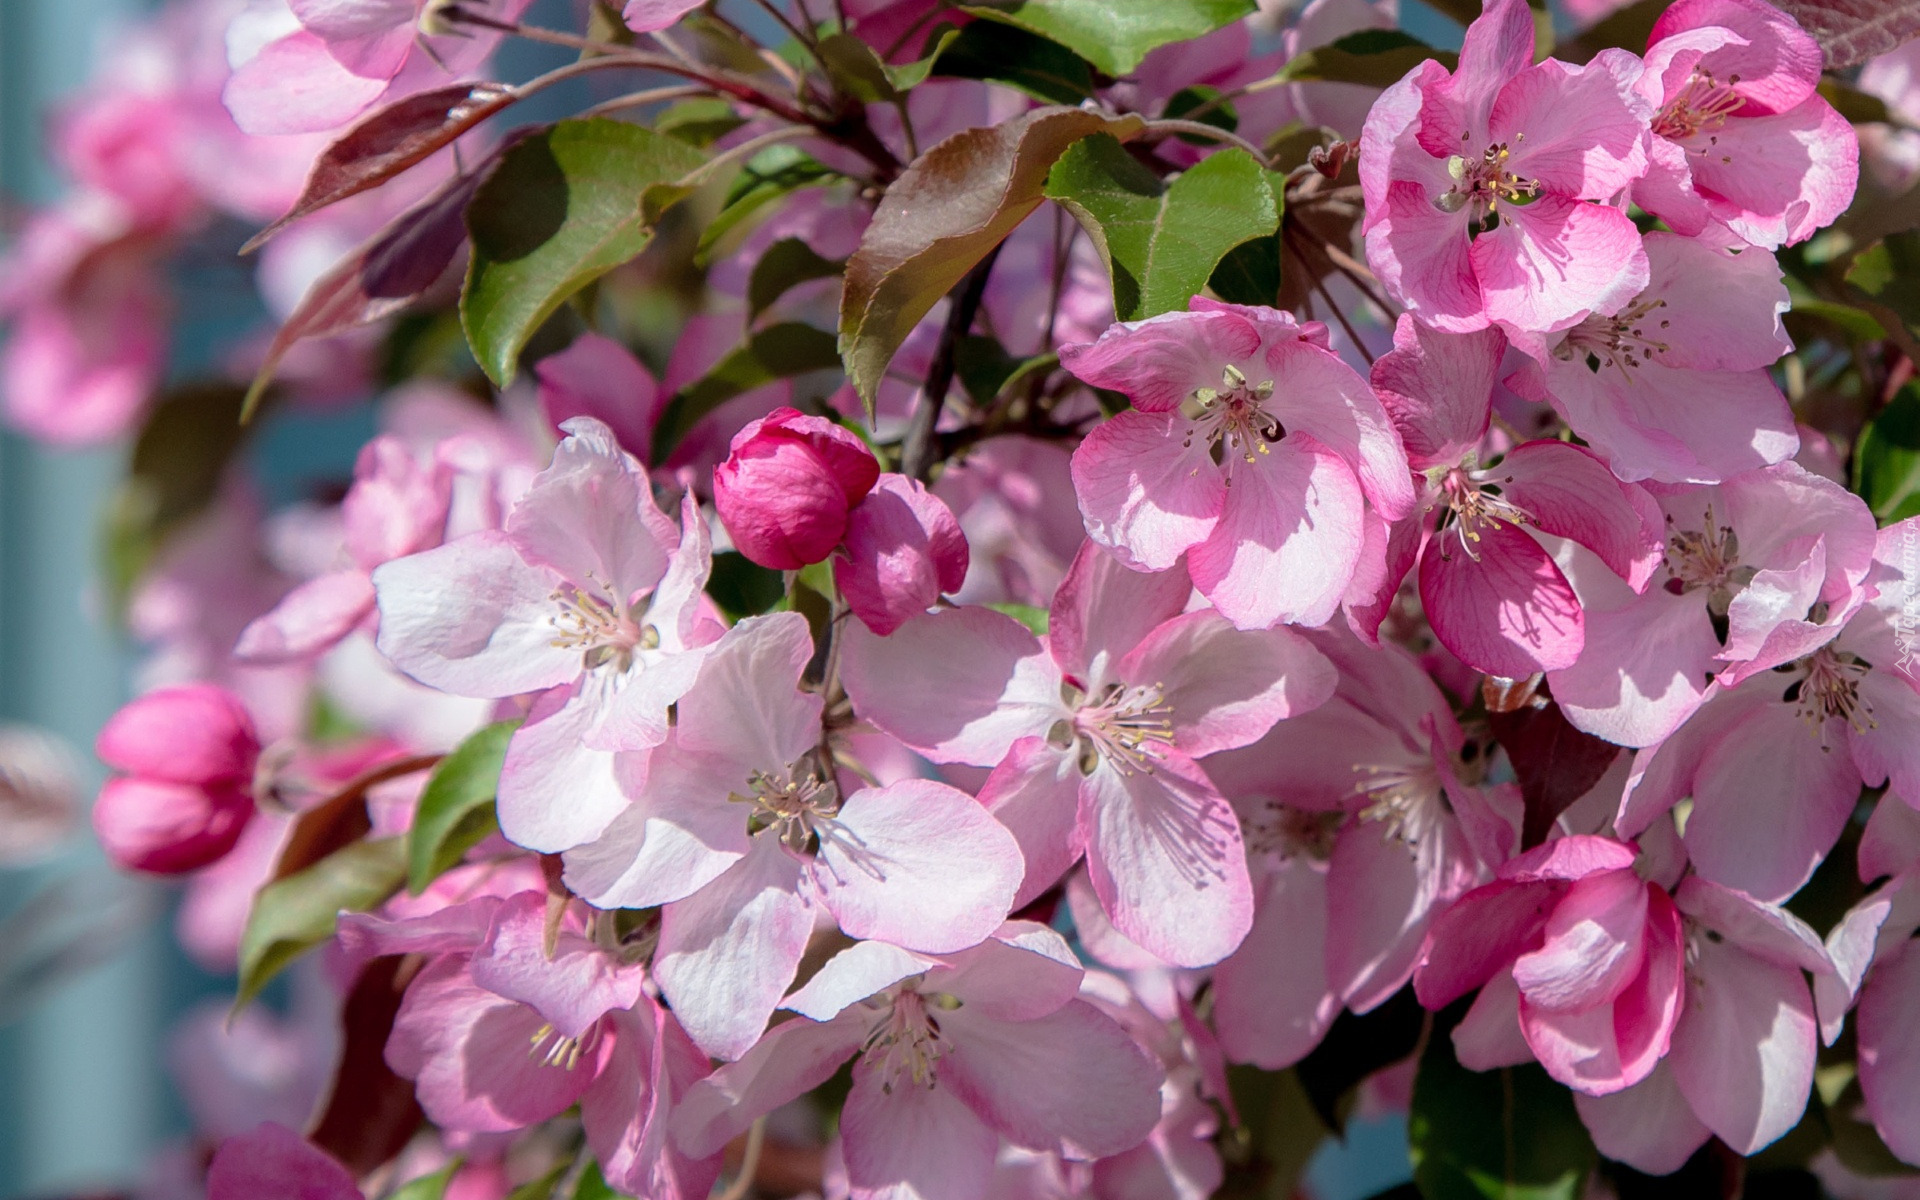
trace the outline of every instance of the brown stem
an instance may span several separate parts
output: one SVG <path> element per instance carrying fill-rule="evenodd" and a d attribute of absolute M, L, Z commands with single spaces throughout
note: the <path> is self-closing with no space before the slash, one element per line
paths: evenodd
<path fill-rule="evenodd" d="M 902 474 L 925 482 L 936 460 L 932 453 L 934 432 L 955 372 L 958 341 L 969 331 L 980 308 L 988 278 L 1001 248 L 997 245 L 963 279 L 952 294 L 952 306 L 928 369 L 925 385 L 910 418 L 902 444 L 900 466 Z"/>

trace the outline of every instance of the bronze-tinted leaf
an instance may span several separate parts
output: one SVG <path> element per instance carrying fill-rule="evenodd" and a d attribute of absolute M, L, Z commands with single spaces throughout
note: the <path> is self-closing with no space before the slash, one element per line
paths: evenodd
<path fill-rule="evenodd" d="M 284 355 L 300 340 L 339 334 L 397 313 L 414 301 L 444 274 L 467 237 L 462 215 L 479 181 L 478 172 L 451 181 L 397 218 L 316 281 L 275 336 L 247 395 L 240 419 L 250 419 Z"/>
<path fill-rule="evenodd" d="M 1849 68 L 1892 50 L 1920 34 L 1920 0 L 1777 0 L 1777 6 L 1789 14 L 1819 43 L 1826 56 L 1825 67 L 1834 70 Z"/>
<path fill-rule="evenodd" d="M 1490 712 L 1488 720 L 1492 733 L 1506 751 L 1521 787 L 1524 806 L 1522 845 L 1528 848 L 1544 842 L 1557 817 L 1599 782 L 1621 752 L 1621 748 L 1572 727 L 1556 703 L 1537 695 L 1532 701 L 1510 712 Z"/>
<path fill-rule="evenodd" d="M 1053 107 L 1035 110 L 996 126 L 970 129 L 944 140 L 912 163 L 887 191 L 848 266 L 841 307 L 840 346 L 850 378 L 869 407 L 892 356 L 921 318 L 1042 202 L 1047 174 L 1069 145 L 1090 134 L 1103 131 L 1124 142 L 1137 135 L 1145 123 L 1135 114 L 1112 117 L 1076 108 Z"/>
<path fill-rule="evenodd" d="M 326 148 L 314 163 L 300 196 L 290 210 L 252 238 L 241 250 L 242 255 L 254 251 L 293 221 L 352 196 L 379 186 L 440 150 L 519 97 L 514 89 L 504 84 L 483 82 L 456 84 L 410 95 L 367 116 Z"/>
<path fill-rule="evenodd" d="M 368 962 L 346 998 L 342 1012 L 343 1038 L 340 1058 L 329 1097 L 309 1137 L 314 1145 L 334 1156 L 357 1176 L 364 1176 L 391 1161 L 407 1144 L 424 1119 L 411 1082 L 395 1074 L 385 1061 L 385 1048 L 411 973 L 403 956 L 387 956 Z"/>

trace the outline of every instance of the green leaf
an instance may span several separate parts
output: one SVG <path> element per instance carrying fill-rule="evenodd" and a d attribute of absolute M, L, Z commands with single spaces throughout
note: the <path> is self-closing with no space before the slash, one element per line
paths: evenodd
<path fill-rule="evenodd" d="M 564 121 L 509 148 L 476 193 L 465 214 L 473 248 L 461 308 L 463 324 L 476 359 L 496 384 L 503 387 L 515 376 L 519 352 L 533 334 L 575 291 L 643 251 L 653 233 L 644 209 L 649 190 L 677 184 L 701 166 L 705 156 L 686 143 L 630 123 L 596 118 Z"/>
<path fill-rule="evenodd" d="M 804 152 L 788 144 L 776 144 L 754 155 L 737 175 L 723 200 L 721 209 L 701 234 L 695 257 L 702 265 L 710 258 L 714 246 L 725 236 L 762 208 L 804 187 L 815 186 L 840 178 L 839 174 Z"/>
<path fill-rule="evenodd" d="M 847 267 L 840 314 L 840 346 L 849 376 L 870 412 L 877 388 L 896 350 L 926 313 L 1041 203 L 1048 170 L 1075 140 L 1102 131 L 1123 139 L 1137 135 L 1145 124 L 1138 115 L 1109 116 L 1076 108 L 1036 109 L 996 126 L 970 129 L 941 141 L 910 164 L 886 192 Z"/>
<path fill-rule="evenodd" d="M 1328 44 L 1304 51 L 1290 59 L 1275 75 L 1258 86 L 1262 88 L 1284 82 L 1317 81 L 1342 82 L 1383 88 L 1395 83 L 1425 60 L 1435 59 L 1451 70 L 1457 63 L 1457 54 L 1437 50 L 1398 30 L 1369 29 L 1347 35 Z"/>
<path fill-rule="evenodd" d="M 1292 1200 L 1315 1150 L 1331 1131 L 1318 1116 L 1295 1070 L 1269 1071 L 1237 1064 L 1228 1068 L 1227 1076 L 1231 1097 L 1242 1124 L 1224 1131 L 1221 1140 L 1224 1153 L 1255 1186 L 1249 1190 L 1223 1190 L 1222 1195 L 1253 1195 L 1269 1200 Z"/>
<path fill-rule="evenodd" d="M 494 805 L 509 740 L 521 721 L 511 720 L 487 725 L 467 738 L 434 768 L 421 794 L 416 815 L 408 839 L 408 886 L 411 893 L 419 896 L 434 879 L 459 863 L 464 853 L 499 828 Z"/>
<path fill-rule="evenodd" d="M 785 587 L 781 572 L 760 566 L 737 552 L 729 551 L 714 554 L 706 593 L 730 619 L 737 619 L 772 611 L 785 599 Z"/>
<path fill-rule="evenodd" d="M 1277 226 L 1273 233 L 1242 243 L 1224 255 L 1208 280 L 1208 287 L 1227 302 L 1254 305 L 1277 306 L 1282 280 L 1282 259 L 1281 238 Z M 1277 216 L 1284 217 L 1286 174 L 1267 170 L 1264 174 Z"/>
<path fill-rule="evenodd" d="M 702 418 L 729 399 L 776 380 L 815 371 L 838 369 L 840 359 L 833 336 L 801 322 L 780 322 L 751 334 L 746 343 L 729 353 L 707 373 L 675 394 L 663 409 L 655 427 L 653 446 L 655 460 L 664 462 L 681 439 Z"/>
<path fill-rule="evenodd" d="M 1820 95 L 1851 123 L 1856 125 L 1866 123 L 1897 123 L 1883 100 L 1829 76 L 1821 79 L 1817 89 Z"/>
<path fill-rule="evenodd" d="M 755 264 L 750 276 L 747 292 L 749 322 L 755 320 L 786 291 L 803 283 L 839 275 L 845 266 L 844 261 L 828 260 L 818 254 L 801 238 L 784 238 L 771 245 Z"/>
<path fill-rule="evenodd" d="M 1426 1200 L 1573 1200 L 1580 1195 L 1598 1155 L 1575 1109 L 1570 1092 L 1533 1064 L 1481 1073 L 1467 1070 L 1454 1059 L 1450 1021 L 1437 1019 L 1418 1067 L 1409 1118 L 1409 1139 L 1416 1183 Z"/>
<path fill-rule="evenodd" d="M 717 97 L 697 97 L 675 103 L 659 114 L 652 123 L 657 132 L 670 135 L 691 145 L 704 148 L 747 122 L 737 114 L 731 101 Z"/>
<path fill-rule="evenodd" d="M 1909 382 L 1863 430 L 1855 447 L 1855 489 L 1884 525 L 1920 514 L 1920 386 Z"/>
<path fill-rule="evenodd" d="M 925 81 L 933 72 L 936 64 L 942 54 L 960 35 L 960 30 L 944 23 L 937 27 L 924 45 L 920 59 L 901 65 L 888 65 L 886 69 L 897 92 L 903 93 Z"/>
<path fill-rule="evenodd" d="M 406 876 L 406 838 L 392 838 L 352 843 L 300 872 L 265 886 L 256 896 L 241 938 L 236 1008 L 243 1007 L 283 968 L 307 950 L 333 937 L 340 911 L 366 911 L 385 901 L 399 889 Z"/>
<path fill-rule="evenodd" d="M 555 1191 L 572 1163 L 563 1161 L 560 1165 L 550 1170 L 548 1174 L 517 1187 L 508 1195 L 507 1200 L 553 1200 Z"/>
<path fill-rule="evenodd" d="M 1107 75 L 1117 77 L 1132 72 L 1150 51 L 1160 46 L 1195 39 L 1255 12 L 1255 0 L 991 0 L 961 6 L 965 12 L 1019 27 L 1067 46 Z"/>
<path fill-rule="evenodd" d="M 1233 147 L 1214 153 L 1167 184 L 1132 156 L 1114 138 L 1100 133 L 1077 143 L 1062 156 L 1047 179 L 1046 194 L 1066 207 L 1086 230 L 1108 266 L 1112 278 L 1116 313 L 1120 320 L 1134 320 L 1185 307 L 1192 296 L 1204 288 L 1220 260 L 1239 244 L 1276 232 L 1279 213 L 1263 170 L 1250 154 Z"/>
<path fill-rule="evenodd" d="M 1050 622 L 1050 614 L 1047 609 L 1025 604 L 1009 602 L 988 603 L 986 606 L 1013 618 L 1021 623 L 1037 636 L 1046 637 Z"/>
<path fill-rule="evenodd" d="M 387 1200 L 443 1200 L 446 1189 L 453 1175 L 461 1164 L 457 1159 L 434 1173 L 412 1179 L 390 1195 Z"/>
<path fill-rule="evenodd" d="M 930 39 L 921 59 L 897 67 L 888 64 L 862 39 L 847 33 L 836 33 L 820 40 L 816 50 L 832 81 L 842 92 L 865 103 L 895 103 L 930 74 L 940 54 L 960 32 L 950 25 Z"/>
<path fill-rule="evenodd" d="M 618 1200 L 623 1194 L 616 1191 L 605 1181 L 601 1168 L 597 1162 L 589 1162 L 587 1167 L 573 1193 L 573 1200 Z"/>
<path fill-rule="evenodd" d="M 1093 94 L 1094 86 L 1090 64 L 1060 44 L 1017 27 L 989 21 L 969 23 L 940 54 L 933 68 L 941 76 L 1002 82 L 1044 102 L 1075 105 Z"/>

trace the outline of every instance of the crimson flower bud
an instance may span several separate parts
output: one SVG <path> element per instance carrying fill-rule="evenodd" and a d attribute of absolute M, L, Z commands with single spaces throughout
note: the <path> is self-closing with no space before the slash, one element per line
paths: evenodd
<path fill-rule="evenodd" d="M 160 874 L 174 874 L 195 870 L 217 861 L 231 851 L 256 808 L 248 787 L 233 781 L 195 784 L 140 777 L 119 777 L 104 785 L 93 808 L 93 825 L 109 857 L 122 868 Z"/>
<path fill-rule="evenodd" d="M 866 497 L 880 475 L 878 462 L 858 437 L 826 420 L 783 407 L 745 427 L 733 438 L 728 459 L 714 470 L 715 507 L 736 548 L 751 561 L 771 569 L 794 570 L 825 559 L 847 534 L 849 511 Z"/>
<path fill-rule="evenodd" d="M 127 774 L 154 780 L 196 784 L 250 781 L 261 747 L 246 708 L 230 692 L 212 684 L 157 689 L 128 703 L 108 720 L 94 744 L 98 757 L 109 766 Z"/>

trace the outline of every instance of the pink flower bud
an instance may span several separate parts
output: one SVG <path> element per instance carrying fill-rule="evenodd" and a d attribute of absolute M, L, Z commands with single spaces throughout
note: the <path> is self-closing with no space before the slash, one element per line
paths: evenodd
<path fill-rule="evenodd" d="M 213 863 L 231 851 L 254 812 L 254 801 L 245 786 L 229 780 L 202 785 L 138 777 L 121 777 L 105 783 L 95 803 L 92 823 L 111 860 L 124 868 L 159 874 L 184 873 Z"/>
<path fill-rule="evenodd" d="M 728 459 L 714 471 L 715 508 L 737 547 L 749 560 L 772 569 L 793 570 L 825 559 L 847 534 L 849 511 L 865 498 L 879 476 L 879 463 L 858 437 L 826 420 L 783 407 L 743 428 L 732 440 Z"/>
<path fill-rule="evenodd" d="M 965 578 L 969 561 L 969 546 L 955 516 L 944 502 L 927 491 L 919 482 L 891 472 L 881 476 L 872 491 L 851 513 L 845 538 L 847 557 L 834 562 L 834 581 L 855 614 L 876 634 L 888 636 L 909 618 L 925 611 L 944 593 L 958 590 Z"/>
<path fill-rule="evenodd" d="M 121 772 L 151 780 L 195 784 L 230 783 L 245 785 L 251 778 L 261 747 L 249 714 L 237 698 L 216 685 L 198 684 L 155 690 L 127 704 L 109 719 L 96 739 L 95 750 L 100 760 Z"/>

